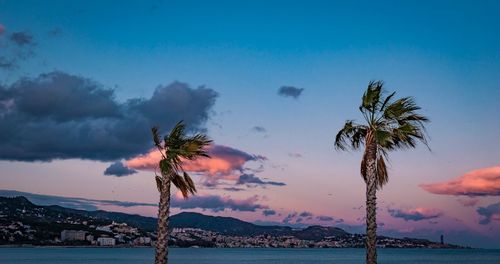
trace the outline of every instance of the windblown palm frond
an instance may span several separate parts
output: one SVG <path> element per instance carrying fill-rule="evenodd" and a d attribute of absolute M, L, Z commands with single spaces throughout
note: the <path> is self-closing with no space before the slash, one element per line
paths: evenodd
<path fill-rule="evenodd" d="M 377 185 L 379 189 L 388 182 L 388 174 L 385 159 L 389 151 L 408 148 L 415 148 L 418 140 L 428 146 L 425 127 L 425 123 L 429 122 L 428 118 L 418 113 L 421 109 L 412 97 L 405 97 L 394 100 L 395 92 L 384 97 L 383 81 L 371 81 L 368 85 L 367 89 L 363 95 L 361 105 L 359 108 L 367 124 L 358 124 L 351 120 L 346 121 L 343 128 L 338 132 L 335 138 L 335 148 L 339 150 L 358 149 L 363 145 L 370 143 L 375 144 L 377 152 L 377 159 L 376 163 L 377 173 Z M 363 155 L 361 167 L 361 174 L 366 182 L 366 156 Z"/>
<path fill-rule="evenodd" d="M 164 137 L 163 144 L 160 142 L 158 128 L 152 127 L 153 141 L 158 148 L 162 155 L 162 160 L 158 163 L 162 177 L 156 176 L 157 185 L 161 183 L 165 180 L 170 180 L 181 192 L 184 198 L 186 198 L 191 194 L 195 194 L 196 190 L 194 182 L 187 173 L 183 171 L 182 164 L 182 160 L 193 160 L 199 157 L 203 157 L 210 158 L 210 157 L 205 148 L 213 142 L 205 134 L 196 134 L 192 136 L 185 136 L 185 124 L 180 120 L 174 127 L 168 135 Z"/>

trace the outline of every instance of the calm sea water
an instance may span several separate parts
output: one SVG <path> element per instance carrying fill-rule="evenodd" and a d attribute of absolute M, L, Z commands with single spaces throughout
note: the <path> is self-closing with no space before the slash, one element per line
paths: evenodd
<path fill-rule="evenodd" d="M 195 264 L 211 264 L 215 263 L 226 264 L 240 263 L 247 264 L 272 264 L 333 263 L 362 263 L 364 259 L 364 249 L 221 249 L 175 248 L 170 251 L 170 263 Z M 152 248 L 0 248 L 0 264 L 60 264 L 64 263 L 79 264 L 93 264 L 98 263 L 115 264 L 148 264 L 153 263 L 154 252 Z M 496 264 L 500 263 L 500 250 L 456 250 L 402 249 L 379 249 L 379 263 L 403 263 L 407 264 L 422 263 L 430 264 L 434 263 L 473 264 Z"/>

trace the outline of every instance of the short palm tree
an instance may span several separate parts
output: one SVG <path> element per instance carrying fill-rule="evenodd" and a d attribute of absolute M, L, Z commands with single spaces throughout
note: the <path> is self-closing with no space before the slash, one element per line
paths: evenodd
<path fill-rule="evenodd" d="M 394 100 L 395 92 L 384 97 L 383 81 L 371 81 L 363 96 L 361 105 L 359 108 L 366 122 L 365 124 L 359 124 L 351 120 L 346 121 L 344 126 L 337 134 L 335 140 L 335 149 L 340 150 L 346 150 L 350 148 L 356 150 L 364 145 L 364 152 L 361 163 L 361 174 L 366 184 L 366 263 L 373 264 L 377 263 L 376 244 L 376 195 L 377 189 L 381 189 L 388 181 L 388 174 L 385 160 L 390 150 L 414 148 L 419 140 L 427 146 L 427 142 L 424 123 L 430 122 L 428 118 L 417 113 L 421 108 L 417 106 L 412 96 Z"/>
<path fill-rule="evenodd" d="M 169 134 L 160 140 L 159 132 L 157 127 L 152 127 L 153 140 L 155 145 L 161 153 L 162 158 L 159 162 L 159 167 L 161 174 L 155 176 L 157 187 L 160 194 L 160 201 L 159 205 L 155 264 L 164 264 L 168 263 L 168 230 L 170 202 L 170 188 L 172 183 L 180 190 L 184 198 L 188 198 L 189 194 L 196 194 L 195 184 L 189 175 L 182 169 L 182 160 L 193 160 L 199 157 L 210 157 L 205 150 L 206 146 L 210 145 L 212 141 L 208 139 L 206 135 L 202 134 L 196 134 L 190 137 L 184 134 L 185 126 L 182 121 L 176 124 Z"/>

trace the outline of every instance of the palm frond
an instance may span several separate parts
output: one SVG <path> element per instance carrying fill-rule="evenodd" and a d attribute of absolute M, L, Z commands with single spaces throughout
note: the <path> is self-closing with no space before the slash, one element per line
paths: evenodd
<path fill-rule="evenodd" d="M 380 102 L 380 97 L 382 93 L 383 83 L 382 81 L 370 81 L 368 85 L 368 87 L 362 98 L 362 103 L 361 107 L 371 112 L 375 112 Z"/>
<path fill-rule="evenodd" d="M 153 140 L 160 150 L 163 158 L 159 162 L 159 168 L 161 173 L 161 177 L 155 174 L 155 178 L 158 190 L 161 192 L 164 181 L 169 181 L 180 190 L 184 198 L 188 198 L 190 194 L 195 194 L 197 190 L 194 182 L 188 174 L 183 169 L 182 164 L 183 160 L 193 160 L 199 157 L 210 157 L 206 149 L 212 142 L 205 134 L 196 134 L 192 136 L 187 136 L 184 134 L 185 130 L 185 124 L 180 120 L 172 129 L 168 135 L 164 137 L 163 147 L 161 144 L 157 127 L 152 128 L 153 136 Z"/>
<path fill-rule="evenodd" d="M 194 182 L 189 175 L 185 172 L 184 173 L 184 179 L 187 185 L 189 192 L 194 195 L 197 191 Z"/>
<path fill-rule="evenodd" d="M 156 147 L 159 147 L 157 148 L 162 149 L 161 142 L 160 144 L 159 128 L 155 126 L 156 127 L 152 127 L 151 132 L 152 130 L 153 141 Z"/>
<path fill-rule="evenodd" d="M 367 128 L 366 126 L 356 124 L 351 119 L 345 122 L 344 126 L 337 134 L 335 138 L 335 143 L 334 145 L 336 149 L 341 150 L 347 150 L 348 148 L 357 149 L 362 145 L 366 136 Z"/>
<path fill-rule="evenodd" d="M 159 193 L 160 192 L 162 191 L 163 182 L 163 180 L 160 176 L 156 175 L 155 176 L 156 185 Z"/>
<path fill-rule="evenodd" d="M 381 189 L 388 181 L 388 175 L 387 168 L 384 159 L 385 158 L 381 155 L 380 154 L 378 158 L 377 156 L 377 162 L 376 167 L 377 165 L 377 185 L 378 189 Z"/>
<path fill-rule="evenodd" d="M 187 173 L 184 172 L 184 176 L 182 176 L 176 173 L 171 175 L 171 180 L 174 185 L 175 186 L 180 190 L 182 194 L 185 199 L 189 197 L 189 195 L 193 195 L 196 193 L 196 189 L 194 183 Z"/>

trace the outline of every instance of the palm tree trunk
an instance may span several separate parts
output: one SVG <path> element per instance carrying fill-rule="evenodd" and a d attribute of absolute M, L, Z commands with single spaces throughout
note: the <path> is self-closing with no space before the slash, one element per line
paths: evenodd
<path fill-rule="evenodd" d="M 170 188 L 171 182 L 169 178 L 164 176 L 164 181 L 162 182 L 162 186 L 160 194 L 160 199 L 158 217 L 157 236 L 156 247 L 155 264 L 168 264 L 168 228 L 169 220 L 170 198 Z"/>
<path fill-rule="evenodd" d="M 366 180 L 366 264 L 377 264 L 376 241 L 376 232 L 377 228 L 376 215 L 376 192 L 377 188 L 376 171 L 376 146 L 372 145 L 367 147 Z"/>

